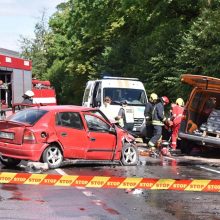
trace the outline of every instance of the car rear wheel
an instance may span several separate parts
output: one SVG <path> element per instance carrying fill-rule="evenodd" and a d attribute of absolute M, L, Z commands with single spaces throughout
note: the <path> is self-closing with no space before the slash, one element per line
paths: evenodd
<path fill-rule="evenodd" d="M 137 148 L 131 144 L 127 143 L 125 143 L 122 149 L 122 152 L 121 161 L 123 165 L 128 166 L 137 165 L 139 158 Z"/>
<path fill-rule="evenodd" d="M 49 168 L 54 169 L 60 167 L 61 164 L 63 160 L 63 156 L 61 151 L 59 147 L 55 145 L 51 145 L 49 146 L 44 150 L 43 155 L 43 162 L 48 164 Z"/>
<path fill-rule="evenodd" d="M 22 160 L 12 158 L 4 157 L 5 156 L 0 156 L 0 160 L 2 164 L 8 167 L 14 167 L 18 165 L 21 161 Z"/>

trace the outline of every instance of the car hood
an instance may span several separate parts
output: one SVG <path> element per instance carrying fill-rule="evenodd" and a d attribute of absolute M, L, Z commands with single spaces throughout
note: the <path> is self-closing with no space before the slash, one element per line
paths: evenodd
<path fill-rule="evenodd" d="M 181 82 L 191 85 L 191 86 L 203 89 L 216 89 L 220 90 L 220 79 L 212 77 L 211 77 L 200 75 L 183 74 L 181 77 Z"/>

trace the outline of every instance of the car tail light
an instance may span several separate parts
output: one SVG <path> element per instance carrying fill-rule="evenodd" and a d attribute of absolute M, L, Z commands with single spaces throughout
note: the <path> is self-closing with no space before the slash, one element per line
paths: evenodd
<path fill-rule="evenodd" d="M 31 144 L 36 143 L 36 140 L 33 132 L 27 129 L 25 129 L 23 138 L 23 142 L 26 143 L 33 143 Z"/>

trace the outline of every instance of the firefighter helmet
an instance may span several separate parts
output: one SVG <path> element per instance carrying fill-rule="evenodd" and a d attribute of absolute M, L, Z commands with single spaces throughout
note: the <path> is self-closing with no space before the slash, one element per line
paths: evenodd
<path fill-rule="evenodd" d="M 169 100 L 167 96 L 162 96 L 161 98 L 165 105 L 169 104 Z"/>
<path fill-rule="evenodd" d="M 28 90 L 23 94 L 29 97 L 33 97 L 34 96 L 34 92 L 30 90 Z"/>
<path fill-rule="evenodd" d="M 158 100 L 158 95 L 155 93 L 151 93 L 150 98 L 151 101 L 155 101 Z"/>
<path fill-rule="evenodd" d="M 179 98 L 176 100 L 176 104 L 180 106 L 184 106 L 184 100 L 181 98 Z"/>

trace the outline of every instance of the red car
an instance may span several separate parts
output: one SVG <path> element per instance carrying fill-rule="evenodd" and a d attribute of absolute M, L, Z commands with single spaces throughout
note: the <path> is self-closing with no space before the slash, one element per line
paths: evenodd
<path fill-rule="evenodd" d="M 43 106 L 23 109 L 10 116 L 7 120 L 0 121 L 0 159 L 3 164 L 7 166 L 15 166 L 19 164 L 21 160 L 40 161 L 48 164 L 50 168 L 58 168 L 65 159 L 76 159 L 82 161 L 88 161 L 95 162 L 99 161 L 112 162 L 122 162 L 123 165 L 136 165 L 138 161 L 138 152 L 134 144 L 134 137 L 129 134 L 124 130 L 109 122 L 109 121 L 102 112 L 96 109 L 78 106 L 69 106 Z"/>

